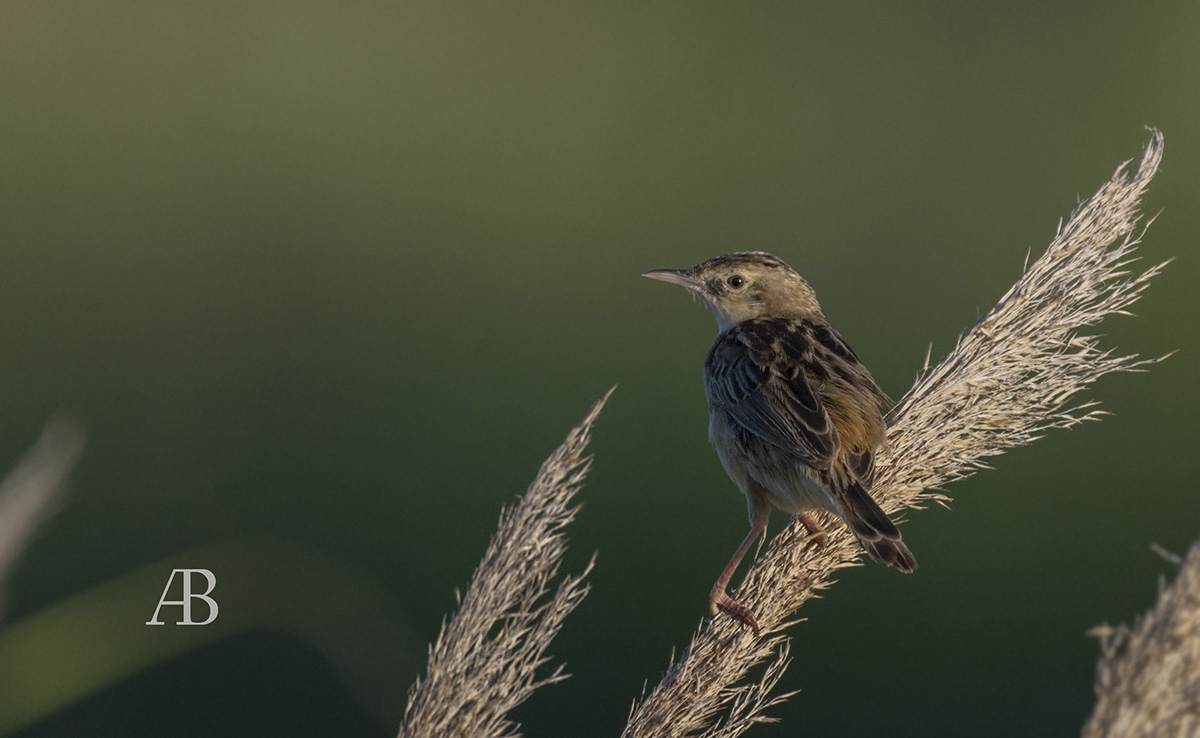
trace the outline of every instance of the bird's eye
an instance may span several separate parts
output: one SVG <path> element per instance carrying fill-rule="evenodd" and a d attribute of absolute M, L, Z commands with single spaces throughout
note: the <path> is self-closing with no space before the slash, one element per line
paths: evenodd
<path fill-rule="evenodd" d="M 728 278 L 728 283 L 731 287 L 735 288 L 739 288 L 743 286 L 745 282 L 744 278 L 739 275 L 735 275 Z"/>

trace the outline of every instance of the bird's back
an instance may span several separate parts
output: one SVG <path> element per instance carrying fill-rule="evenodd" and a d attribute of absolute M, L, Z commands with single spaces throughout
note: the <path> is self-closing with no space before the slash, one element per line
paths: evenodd
<path fill-rule="evenodd" d="M 882 407 L 888 400 L 864 365 L 834 329 L 821 320 L 782 317 L 748 320 L 724 331 L 709 350 L 705 365 L 706 387 L 711 411 L 728 413 L 743 429 L 793 455 L 797 460 L 814 468 L 849 474 L 869 487 L 875 451 L 884 444 L 885 428 Z"/>

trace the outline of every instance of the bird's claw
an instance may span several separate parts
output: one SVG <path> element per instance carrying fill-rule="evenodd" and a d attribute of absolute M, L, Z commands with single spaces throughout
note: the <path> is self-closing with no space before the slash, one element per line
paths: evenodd
<path fill-rule="evenodd" d="M 806 512 L 796 517 L 808 532 L 809 536 L 805 539 L 805 543 L 811 543 L 819 548 L 826 545 L 828 538 L 825 531 L 808 512 Z"/>
<path fill-rule="evenodd" d="M 750 626 L 757 638 L 761 635 L 760 629 L 752 610 L 738 603 L 723 592 L 710 599 L 710 616 L 715 618 L 718 608 L 725 611 L 744 625 Z"/>

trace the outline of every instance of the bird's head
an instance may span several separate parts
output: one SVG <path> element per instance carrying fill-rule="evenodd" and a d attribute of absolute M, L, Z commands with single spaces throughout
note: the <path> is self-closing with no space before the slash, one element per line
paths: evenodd
<path fill-rule="evenodd" d="M 699 298 L 715 317 L 721 331 L 744 321 L 768 317 L 823 318 L 815 293 L 807 282 L 781 259 L 765 252 L 739 252 L 716 257 L 689 269 L 661 269 L 648 272 L 642 276 L 682 286 Z"/>

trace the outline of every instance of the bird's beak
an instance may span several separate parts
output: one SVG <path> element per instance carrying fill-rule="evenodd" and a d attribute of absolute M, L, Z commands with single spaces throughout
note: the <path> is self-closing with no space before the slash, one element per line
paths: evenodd
<path fill-rule="evenodd" d="M 691 269 L 660 269 L 646 272 L 641 276 L 681 286 L 693 292 L 700 292 L 703 286 L 703 282 L 695 278 Z"/>

